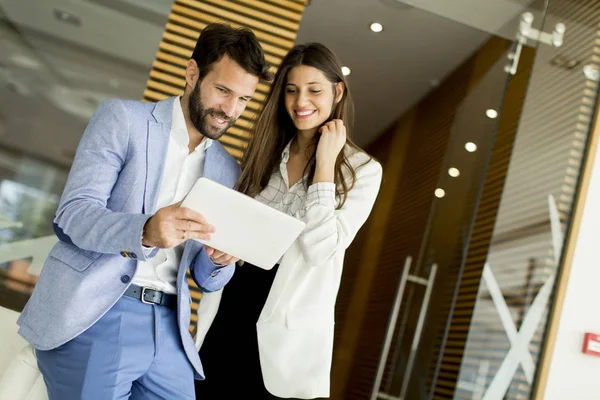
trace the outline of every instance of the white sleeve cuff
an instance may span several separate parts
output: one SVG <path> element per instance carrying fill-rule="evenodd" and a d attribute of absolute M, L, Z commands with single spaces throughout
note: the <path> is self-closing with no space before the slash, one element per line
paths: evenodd
<path fill-rule="evenodd" d="M 319 182 L 311 185 L 308 189 L 307 193 L 307 197 L 305 205 L 306 208 L 311 207 L 315 205 L 319 205 L 334 208 L 336 205 L 336 185 L 331 182 Z"/>

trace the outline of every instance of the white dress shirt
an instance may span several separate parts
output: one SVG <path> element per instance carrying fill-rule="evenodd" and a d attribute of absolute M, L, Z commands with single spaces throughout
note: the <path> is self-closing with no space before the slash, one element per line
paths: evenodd
<path fill-rule="evenodd" d="M 181 201 L 186 196 L 197 179 L 203 175 L 206 149 L 212 144 L 212 140 L 205 137 L 193 152 L 189 153 L 189 137 L 179 97 L 174 101 L 171 130 L 162 178 L 157 201 L 157 210 Z M 160 249 L 155 256 L 147 261 L 138 261 L 137 270 L 132 280 L 133 284 L 162 291 L 167 293 L 176 294 L 176 279 L 184 243 L 172 249 Z"/>

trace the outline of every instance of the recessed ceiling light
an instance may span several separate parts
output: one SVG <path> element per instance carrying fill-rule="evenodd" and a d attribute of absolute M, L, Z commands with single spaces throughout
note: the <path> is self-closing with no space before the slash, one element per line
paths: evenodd
<path fill-rule="evenodd" d="M 344 76 L 347 76 L 351 74 L 351 69 L 345 66 L 341 66 L 343 67 L 341 69 Z"/>
<path fill-rule="evenodd" d="M 450 169 L 449 167 L 448 174 L 452 177 L 458 177 L 460 175 L 460 171 L 456 168 L 455 167 L 451 167 Z"/>
<path fill-rule="evenodd" d="M 438 198 L 443 198 L 445 195 L 445 191 L 443 189 L 439 188 L 438 187 L 435 191 L 435 196 Z"/>
<path fill-rule="evenodd" d="M 488 109 L 487 111 L 486 109 L 486 116 L 491 119 L 494 119 L 498 117 L 498 112 L 496 110 L 492 109 Z"/>
<path fill-rule="evenodd" d="M 383 26 L 381 23 L 375 22 L 370 25 L 370 28 L 373 32 L 378 33 L 383 31 Z"/>
<path fill-rule="evenodd" d="M 465 149 L 469 152 L 475 152 L 477 149 L 477 145 L 475 143 L 471 142 L 467 142 L 465 145 Z"/>
<path fill-rule="evenodd" d="M 74 26 L 81 26 L 81 19 L 77 16 L 68 12 L 57 9 L 54 9 L 53 12 L 55 18 L 60 21 L 63 22 L 70 24 Z"/>

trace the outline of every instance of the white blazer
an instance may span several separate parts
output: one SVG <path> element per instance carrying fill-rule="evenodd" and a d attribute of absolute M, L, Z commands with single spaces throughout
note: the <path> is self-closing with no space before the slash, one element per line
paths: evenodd
<path fill-rule="evenodd" d="M 317 206 L 309 208 L 304 218 L 306 225 L 305 230 L 285 254 L 282 259 L 271 289 L 257 324 L 257 333 L 261 367 L 265 386 L 270 393 L 278 397 L 286 398 L 290 397 L 306 399 L 329 396 L 334 333 L 334 309 L 341 278 L 345 251 L 369 215 L 378 193 L 382 177 L 382 166 L 374 160 L 368 161 L 365 153 L 355 153 L 349 159 L 356 170 L 357 178 L 354 188 L 349 192 L 344 206 L 337 211 L 333 203 L 331 207 Z M 223 290 L 204 294 L 198 309 L 199 322 L 195 345 L 200 348 L 217 312 Z"/>

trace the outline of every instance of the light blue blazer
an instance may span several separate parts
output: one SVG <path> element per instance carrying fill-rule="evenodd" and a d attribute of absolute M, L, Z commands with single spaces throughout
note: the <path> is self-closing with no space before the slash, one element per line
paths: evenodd
<path fill-rule="evenodd" d="M 142 231 L 146 222 L 155 212 L 169 140 L 174 97 L 157 103 L 149 103 L 112 99 L 104 101 L 91 119 L 80 142 L 54 221 L 54 230 L 60 240 L 49 254 L 32 295 L 18 321 L 20 334 L 38 350 L 54 349 L 82 333 L 103 316 L 124 293 L 136 271 L 137 261 L 152 257 L 157 251 L 146 254 L 141 243 Z M 185 245 L 177 279 L 179 329 L 185 351 L 196 372 L 196 379 L 203 379 L 204 375 L 197 351 L 189 331 L 191 298 L 185 272 L 190 268 L 194 279 L 203 291 L 209 292 L 221 289 L 233 275 L 235 265 L 218 268 L 209 259 L 202 244 L 189 239 Z M 216 140 L 206 151 L 204 176 L 229 187 L 233 187 L 240 173 L 239 165 Z"/>

